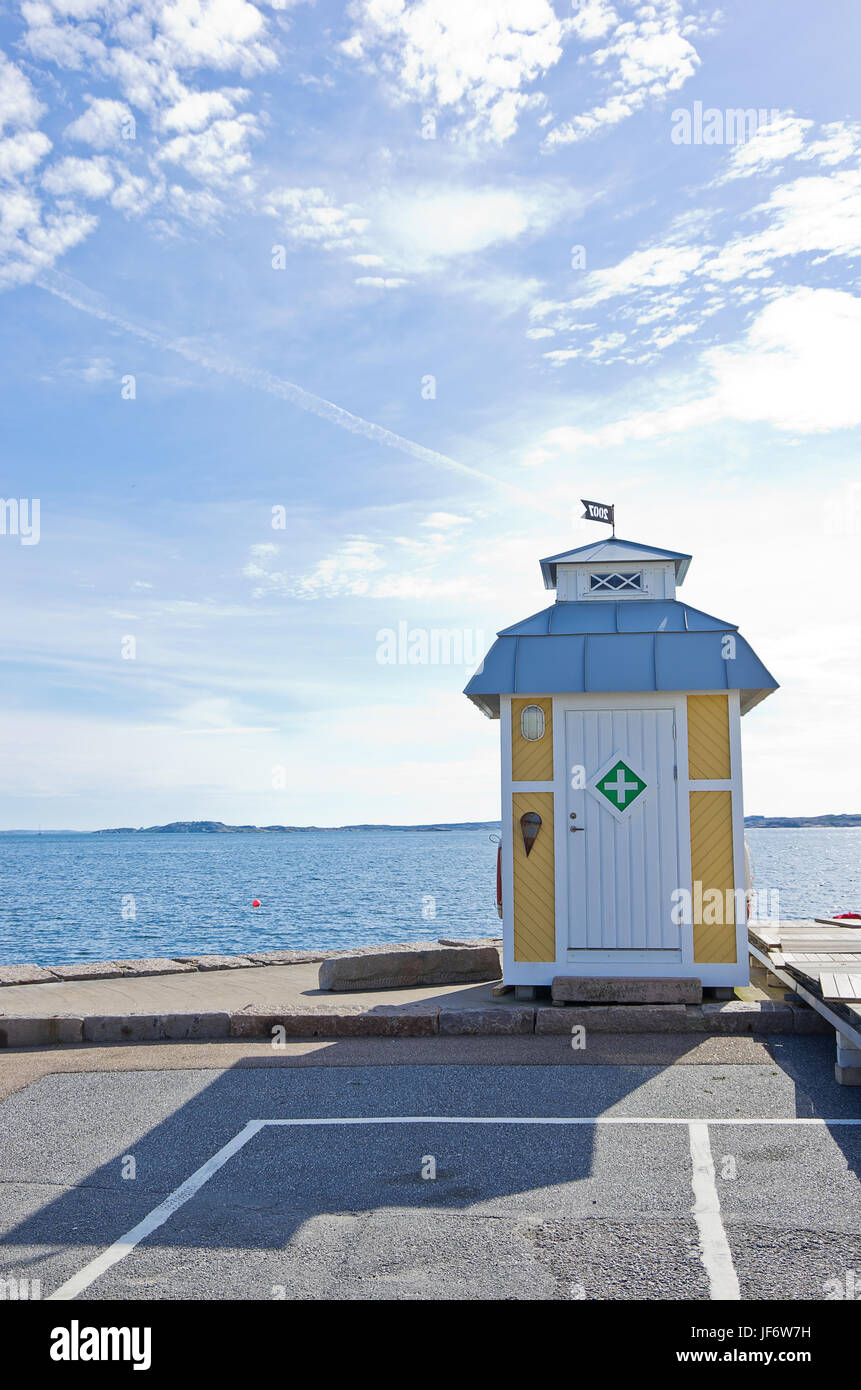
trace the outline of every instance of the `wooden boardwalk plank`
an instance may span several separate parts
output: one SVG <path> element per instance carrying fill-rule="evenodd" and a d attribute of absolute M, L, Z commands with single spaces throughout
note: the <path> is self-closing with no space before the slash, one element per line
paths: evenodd
<path fill-rule="evenodd" d="M 830 1000 L 861 1001 L 861 973 L 853 975 L 843 972 L 821 971 L 820 976 L 820 987 L 823 999 Z"/>

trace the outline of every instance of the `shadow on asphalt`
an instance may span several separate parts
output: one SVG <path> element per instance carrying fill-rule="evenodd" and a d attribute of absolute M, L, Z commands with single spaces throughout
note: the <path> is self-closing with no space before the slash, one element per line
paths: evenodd
<path fill-rule="evenodd" d="M 220 1073 L 125 1150 L 115 1152 L 77 1184 L 13 1227 L 0 1244 L 0 1263 L 24 1267 L 26 1246 L 47 1249 L 95 1247 L 80 1263 L 124 1235 L 253 1119 L 417 1115 L 442 1116 L 599 1115 L 618 1105 L 633 1116 L 638 1113 L 634 1092 L 669 1069 L 661 1066 L 369 1066 L 265 1067 L 251 1057 Z M 165 1247 L 234 1247 L 238 1235 L 254 1249 L 283 1248 L 301 1225 L 314 1216 L 373 1211 L 391 1206 L 464 1210 L 477 1202 L 581 1181 L 593 1174 L 596 1134 L 594 1127 L 419 1126 L 387 1126 L 385 1143 L 377 1127 L 267 1127 L 204 1186 L 205 1210 L 196 1196 L 159 1229 L 153 1243 Z M 795 1089 L 795 1113 L 802 1117 L 861 1117 L 861 1094 L 834 1082 L 831 1038 L 769 1038 L 775 1068 L 791 1079 Z M 31 1117 L 38 1104 L 46 1120 L 76 1078 L 89 1086 L 87 1104 L 111 1114 L 133 1109 L 136 1072 L 114 1071 L 94 1074 L 48 1075 L 3 1103 L 8 1123 L 18 1105 Z M 860 1131 L 832 1126 L 829 1132 L 861 1181 Z M 149 1086 L 161 1085 L 160 1105 L 173 1085 L 182 1089 L 187 1072 L 146 1072 Z M 439 1169 L 431 1198 L 420 1171 L 423 1156 L 435 1154 Z M 136 1162 L 136 1181 L 122 1178 L 122 1158 L 130 1150 Z M 333 1061 L 346 1043 L 331 1042 L 326 1058 Z M 43 1151 L 50 1152 L 55 1138 L 46 1131 Z M 706 1118 L 716 1102 L 702 1104 Z"/>

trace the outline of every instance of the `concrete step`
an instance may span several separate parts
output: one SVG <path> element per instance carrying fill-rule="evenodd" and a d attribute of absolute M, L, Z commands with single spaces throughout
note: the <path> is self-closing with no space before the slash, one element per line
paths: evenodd
<path fill-rule="evenodd" d="M 702 982 L 696 978 L 661 977 L 648 979 L 637 977 L 588 977 L 567 975 L 555 977 L 552 982 L 551 997 L 554 1003 L 605 1004 L 700 1004 L 702 1000 Z"/>

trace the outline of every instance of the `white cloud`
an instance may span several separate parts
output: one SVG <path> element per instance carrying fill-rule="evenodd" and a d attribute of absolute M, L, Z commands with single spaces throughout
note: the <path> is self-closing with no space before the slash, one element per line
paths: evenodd
<path fill-rule="evenodd" d="M 171 106 L 162 112 L 159 118 L 160 128 L 166 131 L 174 130 L 180 132 L 199 131 L 216 119 L 232 116 L 237 107 L 249 99 L 250 93 L 247 89 L 234 88 L 211 91 L 187 91 Z"/>
<path fill-rule="evenodd" d="M 619 17 L 607 0 L 587 0 L 576 7 L 574 17 L 571 22 L 571 26 L 578 37 L 585 41 L 601 38 L 619 22 Z"/>
<path fill-rule="evenodd" d="M 861 426 L 861 394 L 857 386 L 857 362 L 861 356 L 861 300 L 844 291 L 803 287 L 787 293 L 766 305 L 750 326 L 743 341 L 731 347 L 711 348 L 702 354 L 701 364 L 712 381 L 707 394 L 665 409 L 626 416 L 591 432 L 568 426 L 552 430 L 541 440 L 541 448 L 570 452 L 585 447 L 610 448 L 635 440 L 663 438 L 725 419 L 770 426 L 780 431 L 804 435 Z"/>
<path fill-rule="evenodd" d="M 436 531 L 458 530 L 471 523 L 471 518 L 442 511 L 438 511 L 431 514 L 420 523 L 421 526 Z"/>
<path fill-rule="evenodd" d="M 234 180 L 236 175 L 249 168 L 251 164 L 250 141 L 261 134 L 256 116 L 247 113 L 237 117 L 215 120 L 206 130 L 178 135 L 166 143 L 158 153 L 159 161 L 179 164 L 202 182 L 219 185 Z"/>
<path fill-rule="evenodd" d="M 0 178 L 7 180 L 32 171 L 44 158 L 51 149 L 51 141 L 40 131 L 21 131 L 5 139 L 0 140 Z"/>
<path fill-rule="evenodd" d="M 120 144 L 135 128 L 133 113 L 125 102 L 102 98 L 97 99 L 87 94 L 88 109 L 65 129 L 64 135 L 69 139 L 92 145 L 96 149 L 103 150 Z"/>
<path fill-rule="evenodd" d="M 304 599 L 340 596 L 363 596 L 369 594 L 372 588 L 371 576 L 385 567 L 380 554 L 381 546 L 361 535 L 348 538 L 340 549 L 325 557 L 305 575 L 295 575 L 271 568 L 271 560 L 279 555 L 276 547 L 270 543 L 252 547 L 249 560 L 243 572 L 247 577 L 257 581 L 253 596 L 258 597 L 273 592 Z"/>
<path fill-rule="evenodd" d="M 575 191 L 550 185 L 524 188 L 496 186 L 479 187 L 431 185 L 385 195 L 369 209 L 375 237 L 387 253 L 387 259 L 410 271 L 426 270 L 450 259 L 469 255 L 545 231 L 564 214 L 577 214 L 584 202 Z"/>
<path fill-rule="evenodd" d="M 277 219 L 287 237 L 295 243 L 317 245 L 326 250 L 345 249 L 353 247 L 358 236 L 368 228 L 367 219 L 356 215 L 360 210 L 354 205 L 338 206 L 333 197 L 318 187 L 285 187 L 271 190 L 265 197 L 262 207 L 267 214 Z M 382 264 L 381 257 L 358 260 L 361 265 Z"/>
<path fill-rule="evenodd" d="M 389 289 L 392 288 L 399 288 L 409 283 L 405 279 L 396 277 L 362 276 L 355 279 L 354 283 L 358 285 Z"/>
<path fill-rule="evenodd" d="M 58 197 L 65 197 L 77 195 L 87 198 L 97 199 L 106 197 L 114 188 L 114 180 L 107 160 L 101 155 L 87 159 L 66 157 L 47 169 L 42 180 L 43 188 Z"/>
<path fill-rule="evenodd" d="M 797 155 L 803 149 L 807 133 L 813 127 L 814 121 L 800 119 L 786 112 L 774 120 L 759 125 L 750 139 L 739 142 L 732 150 L 728 167 L 719 180 L 721 182 L 771 171 L 776 172 L 782 162 L 788 158 Z"/>
<path fill-rule="evenodd" d="M 73 209 L 46 213 L 43 217 L 40 202 L 30 191 L 18 185 L 0 192 L 0 288 L 27 283 L 39 272 L 52 266 L 60 256 L 83 240 L 96 226 L 96 218 Z"/>
<path fill-rule="evenodd" d="M 0 132 L 6 127 L 15 128 L 34 126 L 46 109 L 38 99 L 32 85 L 26 75 L 0 51 Z"/>
<path fill-rule="evenodd" d="M 524 90 L 559 61 L 566 29 L 547 0 L 496 0 L 491 4 L 471 4 L 458 0 L 418 0 L 409 6 L 401 0 L 355 0 L 349 9 L 356 27 L 340 48 L 345 57 L 366 63 L 382 76 L 397 100 L 420 103 L 428 112 L 463 117 L 463 128 L 468 133 L 497 143 L 514 134 L 522 111 L 542 99 Z"/>
<path fill-rule="evenodd" d="M 117 210 L 128 216 L 141 216 L 165 197 L 165 186 L 162 180 L 154 182 L 144 176 L 131 174 L 125 168 L 117 171 L 119 181 L 110 198 L 111 205 Z"/>
<path fill-rule="evenodd" d="M 545 138 L 548 146 L 558 146 L 583 140 L 623 121 L 650 102 L 659 103 L 671 92 L 678 90 L 695 72 L 701 61 L 689 38 L 696 33 L 696 24 L 676 0 L 653 0 L 651 4 L 636 5 L 633 19 L 621 18 L 609 6 L 590 4 L 574 25 L 582 41 L 608 36 L 606 43 L 590 52 L 588 61 L 595 74 L 604 81 L 607 95 L 589 109 L 551 128 Z"/>
<path fill-rule="evenodd" d="M 857 255 L 861 250 L 861 173 L 855 168 L 824 175 L 807 176 L 775 189 L 767 202 L 754 209 L 754 213 L 767 219 L 767 226 L 760 232 L 732 240 L 715 256 L 703 264 L 704 273 L 719 281 L 732 280 L 762 269 L 774 260 L 803 253 L 815 253 L 823 257 Z"/>

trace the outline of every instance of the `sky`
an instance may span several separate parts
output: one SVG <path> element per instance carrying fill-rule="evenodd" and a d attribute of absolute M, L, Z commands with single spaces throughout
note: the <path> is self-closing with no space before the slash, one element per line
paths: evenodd
<path fill-rule="evenodd" d="M 0 704 L 0 828 L 84 829 L 194 819 L 263 824 L 417 823 L 495 818 L 499 813 L 499 730 L 461 692 L 496 631 L 548 605 L 537 561 L 607 533 L 581 518 L 581 497 L 615 503 L 619 536 L 694 555 L 680 599 L 737 625 L 782 687 L 743 719 L 746 811 L 761 814 L 861 812 L 858 709 L 861 362 L 861 131 L 857 74 L 861 10 L 848 0 L 774 0 L 688 7 L 673 0 L 348 0 L 277 0 L 29 0 L 0 7 L 0 582 L 4 665 Z M 434 651 L 434 629 L 456 637 Z"/>

